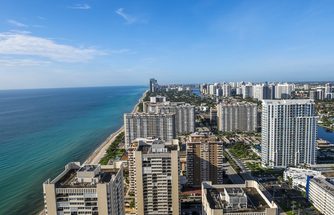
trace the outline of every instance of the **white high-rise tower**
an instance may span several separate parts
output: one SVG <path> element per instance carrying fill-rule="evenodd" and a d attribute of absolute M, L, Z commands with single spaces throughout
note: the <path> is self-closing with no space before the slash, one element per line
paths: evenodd
<path fill-rule="evenodd" d="M 313 100 L 307 99 L 299 100 L 263 100 L 262 107 L 262 143 L 261 147 L 262 151 L 262 165 L 272 167 L 284 168 L 288 166 L 297 166 L 301 164 L 315 164 L 316 160 L 316 145 L 317 123 L 317 117 L 315 113 L 315 105 Z"/>

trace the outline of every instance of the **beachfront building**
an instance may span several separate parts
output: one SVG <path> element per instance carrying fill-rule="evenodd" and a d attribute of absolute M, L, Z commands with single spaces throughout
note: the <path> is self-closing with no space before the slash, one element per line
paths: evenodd
<path fill-rule="evenodd" d="M 133 142 L 129 151 L 129 173 L 130 185 L 134 187 L 137 215 L 155 215 L 159 214 L 170 215 L 179 215 L 180 208 L 179 197 L 180 182 L 179 179 L 180 170 L 178 144 L 171 142 L 166 142 L 156 139 L 147 138 L 147 139 L 140 138 Z"/>
<path fill-rule="evenodd" d="M 122 166 L 118 169 L 113 166 L 89 165 L 87 164 L 81 165 L 77 162 L 73 162 L 65 165 L 65 170 L 54 179 L 52 180 L 49 179 L 43 183 L 44 203 L 44 211 L 46 215 L 58 215 L 87 214 L 96 215 L 100 214 L 113 215 L 125 215 L 124 206 L 123 175 Z"/>
<path fill-rule="evenodd" d="M 317 123 L 317 117 L 315 111 L 315 104 L 313 100 L 305 99 L 296 99 L 294 100 L 263 100 L 262 105 L 262 136 L 261 151 L 262 165 L 273 168 L 285 168 L 289 166 L 293 166 L 315 164 L 316 160 L 316 145 Z"/>
<path fill-rule="evenodd" d="M 144 102 L 143 104 L 143 108 L 144 112 L 149 113 L 160 113 L 160 114 L 164 113 L 166 114 L 171 113 L 175 114 L 175 130 L 177 134 L 184 134 L 191 133 L 195 131 L 195 106 L 184 102 L 173 102 L 166 101 L 162 102 Z"/>
<path fill-rule="evenodd" d="M 200 187 L 203 180 L 204 181 L 211 181 L 215 184 L 223 184 L 223 176 L 224 172 L 223 167 L 223 143 L 217 140 L 215 136 L 207 134 L 193 133 L 195 134 L 190 135 L 189 140 L 186 144 L 187 171 L 187 175 L 188 185 L 196 187 L 196 186 Z"/>
<path fill-rule="evenodd" d="M 309 200 L 313 205 L 321 214 L 328 215 L 333 215 L 334 213 L 334 179 L 332 178 L 326 178 L 322 176 L 319 177 L 309 178 L 309 180 L 306 193 Z"/>
<path fill-rule="evenodd" d="M 176 136 L 175 127 L 175 114 L 173 113 L 162 114 L 148 113 L 125 113 L 124 116 L 125 140 L 125 148 L 127 149 L 132 141 L 138 138 L 154 137 L 166 141 L 171 141 Z"/>
<path fill-rule="evenodd" d="M 259 185 L 256 181 L 250 180 L 245 182 L 245 184 L 231 184 L 213 185 L 212 182 L 202 182 L 202 215 L 222 215 L 226 214 L 231 215 L 278 215 L 278 208 L 276 204 L 272 201 L 266 197 Z"/>
<path fill-rule="evenodd" d="M 253 103 L 245 102 L 225 102 L 217 104 L 217 122 L 218 130 L 224 132 L 231 132 L 238 131 L 249 132 L 253 132 L 257 130 L 257 104 Z"/>

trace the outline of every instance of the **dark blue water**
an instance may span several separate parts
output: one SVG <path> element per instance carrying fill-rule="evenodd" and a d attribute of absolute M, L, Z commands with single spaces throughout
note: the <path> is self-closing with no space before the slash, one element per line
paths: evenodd
<path fill-rule="evenodd" d="M 328 141 L 332 144 L 334 144 L 334 132 L 332 131 L 330 131 L 323 127 L 318 126 L 318 138 L 320 138 Z"/>
<path fill-rule="evenodd" d="M 94 149 L 106 139 L 110 134 L 121 126 L 124 112 L 130 112 L 146 88 L 142 87 L 103 87 L 99 88 L 46 89 L 32 90 L 18 90 L 0 91 L 0 214 L 6 214 L 24 215 L 37 213 L 43 207 L 42 192 L 42 184 L 48 177 L 53 177 L 61 172 L 67 162 L 72 161 L 84 161 Z"/>

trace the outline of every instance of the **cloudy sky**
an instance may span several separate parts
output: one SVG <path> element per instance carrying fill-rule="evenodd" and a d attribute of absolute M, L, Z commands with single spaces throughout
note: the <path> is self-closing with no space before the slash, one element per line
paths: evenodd
<path fill-rule="evenodd" d="M 196 1 L 188 0 L 168 1 L 152 0 L 148 1 L 102 0 L 59 0 L 55 1 L 35 0 L 0 0 L 0 89 L 126 85 L 146 85 L 149 78 L 154 77 L 161 83 L 194 83 L 220 81 L 255 81 L 334 80 L 334 0 L 282 0 L 278 1 L 264 0 L 210 0 Z"/>

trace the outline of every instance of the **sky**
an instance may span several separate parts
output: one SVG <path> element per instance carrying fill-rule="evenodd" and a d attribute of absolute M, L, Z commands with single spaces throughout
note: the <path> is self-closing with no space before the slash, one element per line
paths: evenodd
<path fill-rule="evenodd" d="M 128 85 L 148 85 L 148 79 L 154 77 L 161 83 L 194 83 L 232 81 L 334 81 L 334 1 L 330 0 L 207 0 L 203 1 L 189 0 L 146 0 L 59 0 L 55 1 L 35 0 L 0 0 L 0 89 L 50 88 L 57 87 L 109 86 Z"/>

